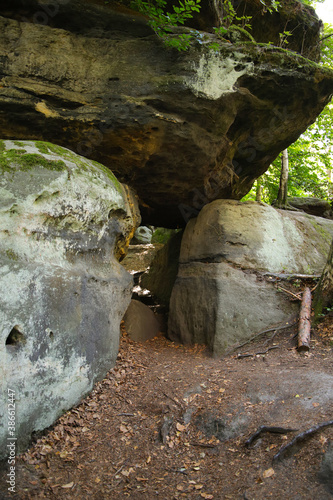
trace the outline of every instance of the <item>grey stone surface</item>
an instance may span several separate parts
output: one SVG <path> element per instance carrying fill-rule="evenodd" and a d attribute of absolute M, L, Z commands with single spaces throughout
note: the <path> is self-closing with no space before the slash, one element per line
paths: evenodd
<path fill-rule="evenodd" d="M 323 217 L 333 219 L 333 213 L 331 205 L 329 201 L 318 198 L 308 197 L 291 197 L 287 199 L 290 206 L 297 208 L 295 209 L 301 210 L 308 214 L 317 216 L 318 217 Z"/>
<path fill-rule="evenodd" d="M 333 221 L 301 213 L 276 209 L 266 204 L 253 202 L 240 202 L 233 200 L 216 200 L 203 208 L 197 218 L 190 221 L 186 227 L 182 243 L 180 257 L 180 263 L 185 263 L 204 260 L 229 262 L 242 268 L 280 273 L 321 274 L 326 262 L 333 234 Z"/>
<path fill-rule="evenodd" d="M 118 351 L 120 322 L 131 297 L 132 278 L 119 263 L 114 254 L 121 254 L 135 228 L 134 203 L 129 201 L 125 190 L 110 171 L 65 149 L 46 143 L 2 141 L 0 157 L 1 178 L 0 187 L 0 377 L 2 400 L 0 411 L 0 456 L 5 456 L 8 433 L 6 422 L 6 402 L 8 389 L 15 391 L 16 417 L 16 451 L 20 451 L 28 445 L 31 433 L 48 427 L 66 410 L 75 405 L 114 364 Z"/>
<path fill-rule="evenodd" d="M 125 330 L 133 341 L 143 342 L 153 338 L 160 332 L 160 326 L 158 320 L 152 310 L 142 302 L 132 299 L 126 312 L 123 319 Z"/>
<path fill-rule="evenodd" d="M 327 489 L 329 493 L 333 495 L 333 442 L 330 442 L 328 449 L 324 456 L 319 474 L 319 480 L 324 484 Z"/>
<path fill-rule="evenodd" d="M 142 226 L 138 227 L 134 234 L 134 236 L 131 242 L 131 244 L 142 244 L 146 245 L 151 243 L 153 233 L 151 229 L 145 226 Z"/>
<path fill-rule="evenodd" d="M 157 252 L 161 249 L 163 245 L 158 243 L 154 243 L 156 244 L 129 245 L 127 253 L 125 257 L 121 262 L 124 268 L 132 274 L 146 271 L 151 264 Z"/>
<path fill-rule="evenodd" d="M 194 262 L 189 264 L 180 266 L 177 278 L 171 295 L 168 325 L 168 336 L 174 340 L 180 339 L 184 343 L 193 343 L 206 344 L 215 355 L 220 355 L 231 345 L 242 342 L 264 329 L 283 321 L 298 311 L 298 304 L 290 302 L 283 294 L 277 292 L 273 284 L 260 280 L 254 272 L 244 272 L 240 269 L 236 269 L 226 263 L 206 263 Z"/>
<path fill-rule="evenodd" d="M 142 275 L 141 282 L 142 287 L 147 288 L 159 302 L 168 308 L 173 287 L 177 276 L 178 268 L 180 247 L 182 238 L 182 232 L 177 232 L 176 234 L 172 235 L 165 245 L 157 252 L 151 262 L 148 271 Z"/>
<path fill-rule="evenodd" d="M 231 345 L 243 342 L 263 330 L 288 320 L 292 315 L 298 312 L 299 304 L 291 301 L 287 295 L 279 292 L 275 286 L 264 277 L 265 273 L 285 273 L 310 275 L 320 274 L 326 262 L 333 231 L 332 221 L 304 214 L 281 211 L 265 205 L 252 202 L 245 203 L 229 200 L 217 200 L 203 208 L 198 217 L 190 221 L 185 230 L 181 247 L 179 271 L 171 294 L 168 328 L 168 334 L 171 339 L 189 343 L 206 343 L 215 355 L 220 355 Z"/>

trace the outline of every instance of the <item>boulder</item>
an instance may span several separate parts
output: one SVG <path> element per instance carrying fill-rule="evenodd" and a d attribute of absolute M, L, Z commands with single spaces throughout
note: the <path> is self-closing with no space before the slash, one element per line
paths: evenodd
<path fill-rule="evenodd" d="M 80 401 L 114 364 L 118 351 L 120 322 L 131 298 L 132 278 L 119 263 L 116 257 L 122 255 L 139 222 L 135 198 L 117 180 L 109 169 L 50 143 L 0 140 L 0 296 L 0 349 L 1 393 L 7 395 L 7 388 L 14 396 L 16 406 L 15 451 L 20 452 L 27 446 L 32 432 L 39 431 L 51 425 L 65 411 Z M 7 448 L 8 428 L 0 427 L 0 456 L 4 457 Z M 4 403 L 0 410 L 2 423 L 8 420 Z"/>
<path fill-rule="evenodd" d="M 190 221 L 186 227 L 181 246 L 178 275 L 171 295 L 168 328 L 168 336 L 174 340 L 179 339 L 186 343 L 206 343 L 216 355 L 220 355 L 231 345 L 245 341 L 257 333 L 284 321 L 298 311 L 299 304 L 290 301 L 287 295 L 279 292 L 272 282 L 267 279 L 267 275 L 272 274 L 284 275 L 288 274 L 320 275 L 325 264 L 333 234 L 333 222 L 328 220 L 297 212 L 278 210 L 262 203 L 250 202 L 243 203 L 232 200 L 216 200 L 203 208 L 198 217 Z"/>
<path fill-rule="evenodd" d="M 311 197 L 291 197 L 287 199 L 290 206 L 309 214 L 314 215 L 318 217 L 323 217 L 333 219 L 333 213 L 331 205 L 329 201 L 317 198 Z"/>
<path fill-rule="evenodd" d="M 131 242 L 132 246 L 137 244 L 142 245 L 146 245 L 151 243 L 153 233 L 151 229 L 145 226 L 142 226 L 138 227 L 134 234 L 134 236 Z"/>
<path fill-rule="evenodd" d="M 188 51 L 182 52 L 167 47 L 156 37 L 143 16 L 125 9 L 114 1 L 106 5 L 96 0 L 85 2 L 76 0 L 51 3 L 34 0 L 4 0 L 0 7 L 0 76 L 0 132 L 5 138 L 16 139 L 27 138 L 45 140 L 67 147 L 112 169 L 118 179 L 134 188 L 139 196 L 144 224 L 166 227 L 181 227 L 207 203 L 220 198 L 241 199 L 282 150 L 294 142 L 316 118 L 330 99 L 333 91 L 333 73 L 296 53 L 274 46 L 248 42 L 231 43 L 207 32 L 191 31 L 195 36 Z M 303 3 L 294 1 L 288 16 L 305 38 L 297 42 L 300 48 L 306 46 L 311 25 L 315 28 L 309 39 L 314 47 L 319 40 L 318 20 Z M 262 20 L 263 3 L 253 0 L 250 9 L 259 8 L 253 19 L 254 29 L 257 22 L 263 38 L 266 24 Z M 280 17 L 274 37 L 280 28 Z"/>
<path fill-rule="evenodd" d="M 126 331 L 131 339 L 138 342 L 143 342 L 151 339 L 158 335 L 160 328 L 159 322 L 152 310 L 146 305 L 139 301 L 132 299 L 123 319 L 125 331 Z"/>

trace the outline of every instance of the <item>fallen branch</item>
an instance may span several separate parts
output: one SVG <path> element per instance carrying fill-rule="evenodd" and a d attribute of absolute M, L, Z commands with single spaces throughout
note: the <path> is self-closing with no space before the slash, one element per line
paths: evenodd
<path fill-rule="evenodd" d="M 166 397 L 170 399 L 172 401 L 182 409 L 183 409 L 183 405 L 178 401 L 166 393 L 162 391 L 162 394 Z"/>
<path fill-rule="evenodd" d="M 321 277 L 321 275 L 319 274 L 308 275 L 304 274 L 294 274 L 276 273 L 272 273 L 266 272 L 264 273 L 260 273 L 264 276 L 273 277 L 284 280 L 297 279 L 317 279 Z"/>
<path fill-rule="evenodd" d="M 304 441 L 320 430 L 326 427 L 333 425 L 333 420 L 331 420 L 320 424 L 319 424 L 299 434 L 289 443 L 281 448 L 278 453 L 274 455 L 272 462 L 283 459 L 287 452 L 292 452 L 292 450 L 295 446 Z"/>
<path fill-rule="evenodd" d="M 240 353 L 237 355 L 237 359 L 240 359 L 248 357 L 253 357 L 253 356 L 266 354 L 270 350 L 279 348 L 279 346 L 272 346 L 268 348 L 264 351 L 261 351 L 257 352 L 250 354 L 252 353 Z"/>
<path fill-rule="evenodd" d="M 192 446 L 206 448 L 214 448 L 217 446 L 212 444 L 206 443 L 208 444 L 201 443 L 191 442 L 190 445 Z"/>
<path fill-rule="evenodd" d="M 306 287 L 303 294 L 300 312 L 299 326 L 298 335 L 298 349 L 300 352 L 309 351 L 310 347 L 311 318 L 311 291 L 309 287 Z"/>
<path fill-rule="evenodd" d="M 272 433 L 283 434 L 291 432 L 295 432 L 297 429 L 286 428 L 274 426 L 264 426 L 264 425 L 259 427 L 257 431 L 249 437 L 245 443 L 245 446 L 249 447 L 255 439 L 257 439 L 262 433 L 267 432 Z"/>
<path fill-rule="evenodd" d="M 284 288 L 278 285 L 278 290 L 282 290 L 283 292 L 287 293 L 292 296 L 298 300 L 301 300 L 301 297 L 300 296 L 295 294 Z"/>

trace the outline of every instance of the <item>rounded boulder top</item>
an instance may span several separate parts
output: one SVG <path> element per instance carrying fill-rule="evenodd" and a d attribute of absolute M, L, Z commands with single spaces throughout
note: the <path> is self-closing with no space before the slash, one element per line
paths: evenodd
<path fill-rule="evenodd" d="M 117 238 L 127 242 L 131 237 L 137 224 L 135 202 L 130 200 L 126 188 L 120 183 L 109 169 L 95 161 L 89 160 L 65 148 L 47 142 L 3 140 L 0 144 L 0 218 L 1 224 L 0 245 L 8 256 L 8 251 L 18 257 L 33 260 L 48 259 L 47 249 L 52 247 L 52 255 L 55 263 L 69 252 L 74 253 L 101 248 L 106 241 L 109 247 L 115 247 Z"/>

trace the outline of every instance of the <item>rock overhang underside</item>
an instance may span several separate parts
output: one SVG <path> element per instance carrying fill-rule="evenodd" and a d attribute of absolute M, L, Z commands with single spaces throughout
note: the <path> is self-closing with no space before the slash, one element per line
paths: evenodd
<path fill-rule="evenodd" d="M 11 9 L 2 7 L 0 45 L 4 54 L 1 64 L 0 115 L 0 130 L 3 136 L 12 139 L 27 138 L 45 140 L 61 145 L 103 164 L 114 172 L 119 180 L 135 188 L 139 198 L 144 222 L 167 227 L 183 226 L 206 203 L 219 198 L 241 199 L 250 189 L 255 179 L 264 172 L 281 151 L 297 139 L 316 118 L 330 99 L 333 92 L 333 73 L 294 52 L 268 45 L 248 42 L 230 43 L 216 39 L 214 35 L 205 32 L 193 43 L 189 51 L 182 53 L 164 46 L 151 31 L 144 18 L 90 3 L 87 7 L 75 0 L 68 5 L 60 5 L 57 13 L 43 26 L 30 22 L 36 12 L 34 2 L 25 2 L 25 17 L 11 14 Z M 76 19 L 81 11 L 83 20 L 88 8 L 93 24 L 80 26 Z M 74 16 L 72 22 L 65 14 L 70 11 Z M 218 43 L 218 48 L 210 48 L 212 42 Z"/>

